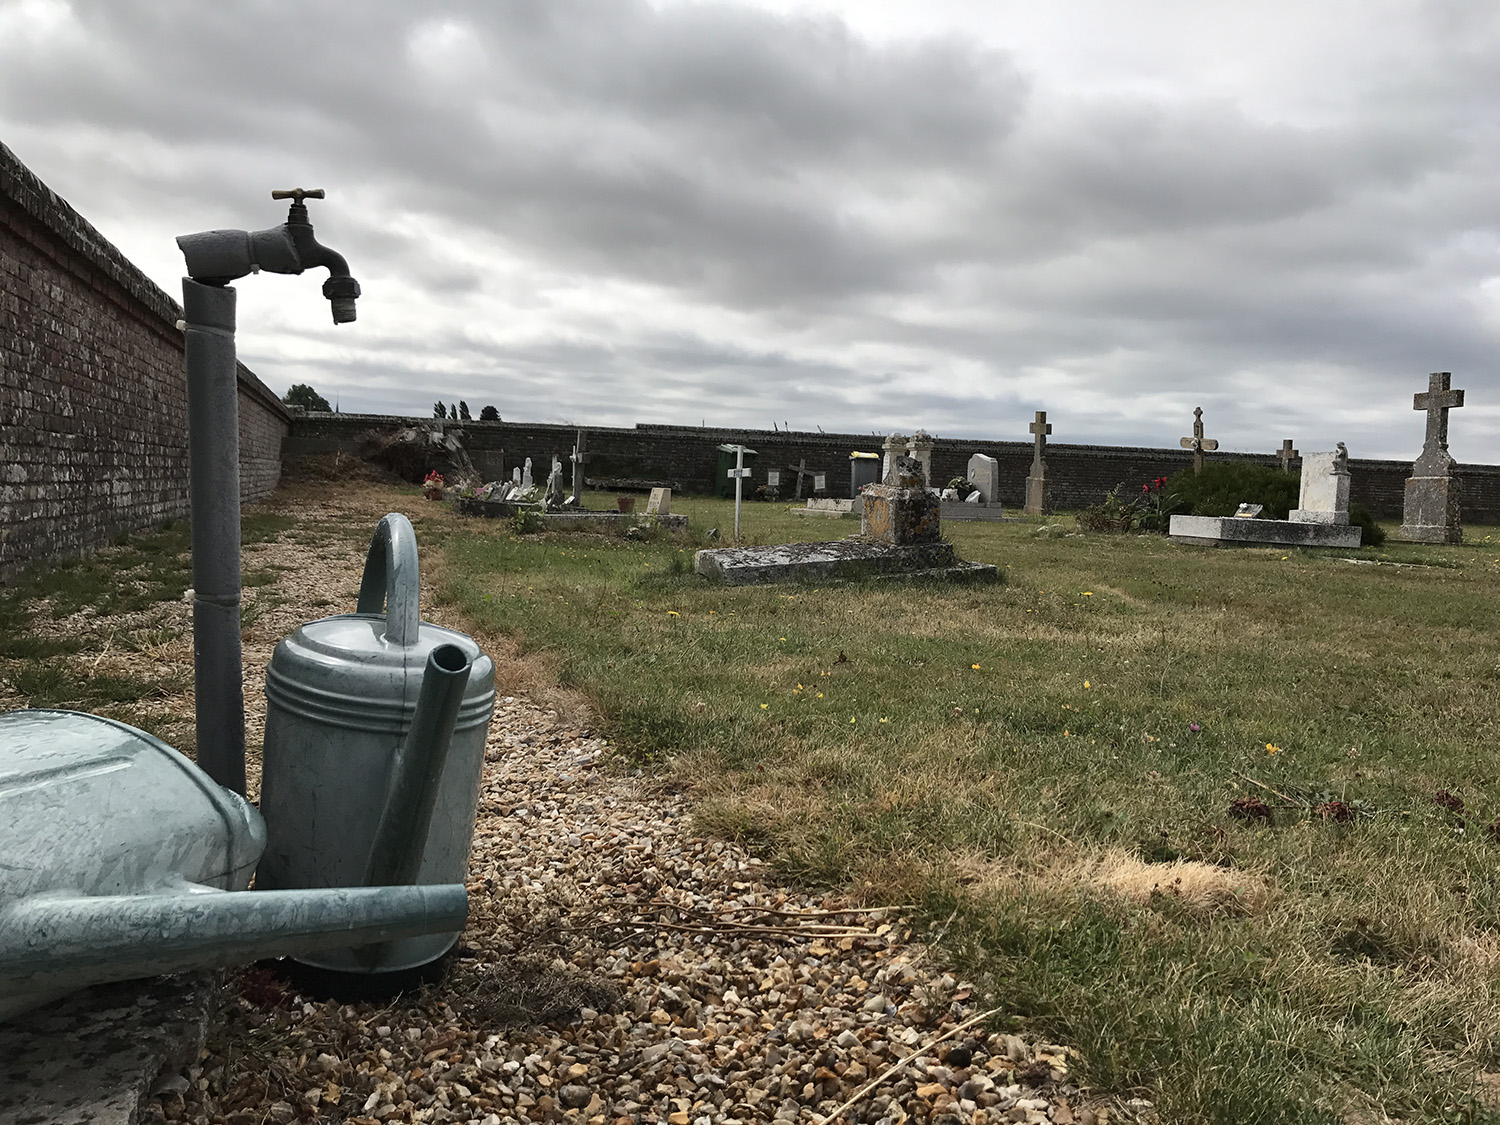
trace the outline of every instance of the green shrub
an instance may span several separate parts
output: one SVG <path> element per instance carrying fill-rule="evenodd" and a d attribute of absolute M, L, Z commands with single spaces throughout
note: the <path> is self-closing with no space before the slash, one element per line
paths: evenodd
<path fill-rule="evenodd" d="M 1351 502 L 1349 509 L 1349 516 L 1351 524 L 1358 526 L 1363 530 L 1361 545 L 1367 547 L 1381 547 L 1386 541 L 1387 535 L 1367 509 L 1362 504 Z"/>
<path fill-rule="evenodd" d="M 544 530 L 546 525 L 541 513 L 534 509 L 528 508 L 519 508 L 511 520 L 513 532 L 518 535 L 533 534 Z"/>
<path fill-rule="evenodd" d="M 1233 516 L 1241 503 L 1261 504 L 1263 508 L 1259 518 L 1284 520 L 1299 501 L 1300 479 L 1298 474 L 1247 462 L 1221 461 L 1206 464 L 1201 474 L 1187 468 L 1169 479 L 1165 490 L 1177 504 L 1177 510 L 1200 516 Z"/>

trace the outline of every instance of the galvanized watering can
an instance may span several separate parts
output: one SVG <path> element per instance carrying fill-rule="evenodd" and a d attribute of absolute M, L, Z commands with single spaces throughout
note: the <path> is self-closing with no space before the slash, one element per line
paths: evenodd
<path fill-rule="evenodd" d="M 0 1020 L 90 985 L 191 969 L 217 967 L 328 947 L 379 942 L 463 926 L 468 906 L 461 878 L 439 886 L 245 892 L 266 838 L 260 814 L 236 794 L 219 786 L 180 753 L 142 731 L 105 718 L 67 711 L 24 710 L 0 714 Z"/>
<path fill-rule="evenodd" d="M 466 880 L 488 724 L 494 707 L 494 666 L 469 636 L 420 621 L 416 537 L 406 516 L 391 512 L 380 521 L 372 539 L 355 612 L 306 623 L 278 644 L 268 669 L 261 809 L 266 821 L 267 847 L 257 873 L 257 888 L 306 888 L 356 885 L 462 883 Z M 305 964 L 338 972 L 371 974 L 412 969 L 440 958 L 459 937 L 462 928 L 368 947 L 325 951 L 297 958 Z"/>

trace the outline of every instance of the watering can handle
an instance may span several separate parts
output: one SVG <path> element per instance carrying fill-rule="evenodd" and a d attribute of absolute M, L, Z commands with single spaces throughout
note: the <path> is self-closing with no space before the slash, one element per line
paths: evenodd
<path fill-rule="evenodd" d="M 356 613 L 386 614 L 386 639 L 394 645 L 409 647 L 417 641 L 420 626 L 419 611 L 419 570 L 415 533 L 407 517 L 399 513 L 389 513 L 380 520 L 372 537 L 358 597 Z"/>

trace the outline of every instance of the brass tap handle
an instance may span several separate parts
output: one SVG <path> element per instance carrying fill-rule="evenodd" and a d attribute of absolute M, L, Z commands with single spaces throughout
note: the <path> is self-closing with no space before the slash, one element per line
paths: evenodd
<path fill-rule="evenodd" d="M 295 204 L 299 204 L 306 198 L 324 199 L 325 195 L 324 189 L 304 189 L 299 188 L 287 190 L 272 190 L 271 194 L 272 200 L 292 199 Z"/>

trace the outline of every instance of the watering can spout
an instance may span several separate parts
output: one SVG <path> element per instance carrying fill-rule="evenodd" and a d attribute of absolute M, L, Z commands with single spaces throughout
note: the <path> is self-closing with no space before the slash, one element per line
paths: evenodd
<path fill-rule="evenodd" d="M 49 999 L 94 984 L 172 972 L 221 967 L 265 958 L 402 938 L 462 927 L 467 915 L 467 894 L 462 884 L 252 892 L 226 892 L 180 883 L 159 893 L 132 895 L 40 895 L 18 900 L 0 910 L 0 1019 Z"/>
<path fill-rule="evenodd" d="M 455 644 L 441 644 L 430 651 L 412 724 L 393 760 L 385 803 L 363 879 L 367 886 L 394 886 L 415 883 L 422 864 L 426 842 L 460 707 L 463 702 L 472 664 L 471 657 Z"/>

